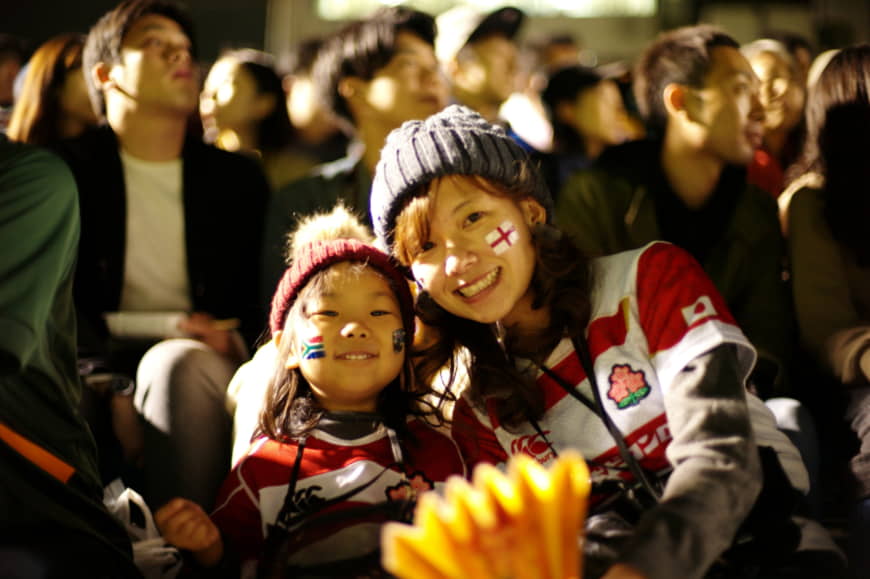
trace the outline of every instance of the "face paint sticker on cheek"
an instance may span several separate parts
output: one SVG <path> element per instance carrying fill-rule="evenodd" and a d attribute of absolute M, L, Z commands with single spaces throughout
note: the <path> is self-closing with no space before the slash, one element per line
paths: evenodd
<path fill-rule="evenodd" d="M 322 358 L 326 356 L 326 354 L 322 336 L 316 336 L 304 341 L 303 339 L 302 346 L 301 359 L 308 360 Z"/>
<path fill-rule="evenodd" d="M 406 333 L 404 329 L 398 329 L 392 332 L 392 338 L 393 350 L 397 353 L 403 351 Z"/>
<path fill-rule="evenodd" d="M 502 224 L 485 236 L 485 240 L 498 256 L 502 254 L 515 244 L 519 238 L 519 234 L 513 223 L 506 219 Z"/>

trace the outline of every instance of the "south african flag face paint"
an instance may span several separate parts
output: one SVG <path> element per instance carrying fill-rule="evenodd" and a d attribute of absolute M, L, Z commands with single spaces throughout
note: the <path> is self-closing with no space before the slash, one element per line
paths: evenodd
<path fill-rule="evenodd" d="M 326 357 L 326 354 L 322 336 L 316 336 L 304 341 L 303 339 L 301 356 L 303 360 L 308 360 Z"/>

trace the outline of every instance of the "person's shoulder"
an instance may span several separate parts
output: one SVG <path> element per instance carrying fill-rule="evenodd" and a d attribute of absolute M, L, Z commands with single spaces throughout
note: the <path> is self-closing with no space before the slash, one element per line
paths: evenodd
<path fill-rule="evenodd" d="M 117 155 L 118 146 L 116 135 L 107 124 L 90 128 L 78 136 L 62 140 L 52 146 L 53 150 L 73 166 L 80 163 L 98 162 L 104 159 L 106 154 L 110 152 Z"/>
<path fill-rule="evenodd" d="M 0 182 L 3 190 L 19 190 L 33 200 L 37 197 L 51 198 L 56 202 L 66 192 L 75 198 L 76 192 L 75 182 L 68 165 L 56 154 L 46 149 L 26 144 L 4 141 L 0 146 Z"/>
<path fill-rule="evenodd" d="M 679 270 L 688 265 L 699 267 L 695 259 L 685 250 L 671 243 L 664 241 L 653 241 L 642 247 L 600 257 L 595 258 L 590 262 L 596 273 L 596 278 L 608 280 L 624 279 L 626 280 L 647 275 L 658 276 L 669 270 Z"/>
<path fill-rule="evenodd" d="M 655 158 L 656 144 L 649 141 L 632 141 L 608 148 L 594 163 L 574 173 L 563 185 L 563 191 L 593 189 L 610 198 L 633 191 L 633 185 L 643 180 L 648 171 L 649 165 Z"/>

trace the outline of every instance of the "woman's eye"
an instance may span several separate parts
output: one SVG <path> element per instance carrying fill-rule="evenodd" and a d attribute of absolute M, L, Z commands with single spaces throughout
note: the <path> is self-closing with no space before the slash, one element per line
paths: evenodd
<path fill-rule="evenodd" d="M 435 244 L 434 243 L 430 241 L 426 241 L 421 244 L 420 249 L 420 253 L 424 253 L 434 248 Z"/>
<path fill-rule="evenodd" d="M 382 316 L 389 315 L 393 312 L 391 312 L 387 310 L 375 310 L 371 312 L 371 316 L 377 317 Z"/>
<path fill-rule="evenodd" d="M 483 217 L 483 213 L 479 211 L 473 212 L 468 215 L 465 220 L 466 224 L 469 225 L 474 223 L 478 221 Z"/>

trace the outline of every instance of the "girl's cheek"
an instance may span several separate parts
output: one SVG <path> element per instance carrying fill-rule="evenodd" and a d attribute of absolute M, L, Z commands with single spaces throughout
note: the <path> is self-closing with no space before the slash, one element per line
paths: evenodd
<path fill-rule="evenodd" d="M 509 220 L 505 220 L 497 227 L 485 235 L 484 240 L 497 256 L 505 252 L 516 244 L 519 239 L 519 234 L 515 225 Z"/>

